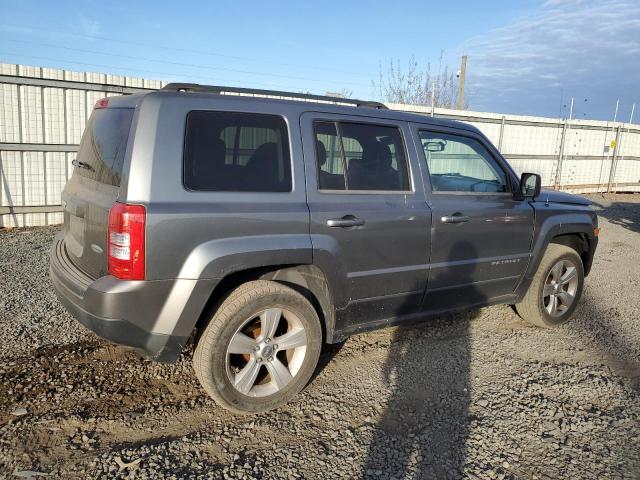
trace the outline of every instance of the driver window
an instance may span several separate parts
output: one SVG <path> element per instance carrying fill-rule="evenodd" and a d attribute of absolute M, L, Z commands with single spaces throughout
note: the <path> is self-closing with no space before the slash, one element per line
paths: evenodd
<path fill-rule="evenodd" d="M 420 131 L 420 138 L 424 151 L 431 180 L 433 192 L 471 192 L 494 193 L 508 191 L 505 173 L 479 141 L 467 137 L 424 131 Z"/>

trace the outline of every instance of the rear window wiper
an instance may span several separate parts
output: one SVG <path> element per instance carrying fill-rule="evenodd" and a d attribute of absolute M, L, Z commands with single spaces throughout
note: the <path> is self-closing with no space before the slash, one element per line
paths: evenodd
<path fill-rule="evenodd" d="M 80 161 L 76 159 L 72 160 L 72 165 L 79 168 L 83 168 L 92 171 L 94 171 L 94 168 L 89 164 L 85 162 Z"/>

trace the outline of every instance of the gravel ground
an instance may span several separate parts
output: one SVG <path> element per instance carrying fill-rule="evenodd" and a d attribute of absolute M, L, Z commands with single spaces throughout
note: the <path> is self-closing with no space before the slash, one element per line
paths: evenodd
<path fill-rule="evenodd" d="M 251 417 L 234 416 L 214 404 L 201 390 L 193 375 L 188 351 L 175 366 L 155 364 L 100 339 L 75 322 L 58 304 L 47 276 L 47 253 L 56 228 L 0 231 L 0 477 L 38 478 L 45 473 L 51 478 L 413 478 L 640 478 L 640 195 L 591 196 L 598 205 L 602 230 L 597 258 L 573 322 L 554 331 L 528 327 L 505 305 L 421 323 L 359 335 L 324 353 L 315 379 L 293 402 L 275 412 Z"/>

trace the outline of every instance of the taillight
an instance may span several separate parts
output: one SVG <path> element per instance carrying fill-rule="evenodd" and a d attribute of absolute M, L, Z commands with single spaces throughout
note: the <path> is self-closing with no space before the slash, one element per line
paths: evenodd
<path fill-rule="evenodd" d="M 145 207 L 141 205 L 132 205 L 116 202 L 109 211 L 108 232 L 108 273 L 120 279 L 127 280 L 145 280 L 145 235 L 146 213 Z"/>

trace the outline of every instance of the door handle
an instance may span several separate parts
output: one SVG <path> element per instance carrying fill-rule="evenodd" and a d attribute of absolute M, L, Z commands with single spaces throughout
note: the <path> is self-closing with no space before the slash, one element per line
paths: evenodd
<path fill-rule="evenodd" d="M 328 219 L 326 223 L 330 227 L 348 228 L 349 227 L 363 226 L 365 224 L 365 220 L 356 217 L 352 215 L 347 215 L 341 218 Z"/>
<path fill-rule="evenodd" d="M 455 223 L 453 224 L 469 222 L 470 218 L 470 217 L 462 214 L 458 212 L 448 216 L 442 216 L 441 219 L 442 223 Z"/>

